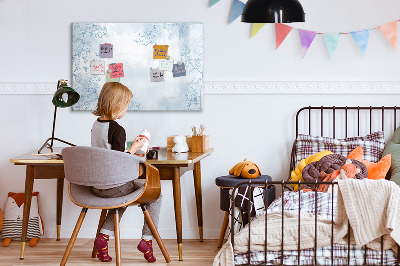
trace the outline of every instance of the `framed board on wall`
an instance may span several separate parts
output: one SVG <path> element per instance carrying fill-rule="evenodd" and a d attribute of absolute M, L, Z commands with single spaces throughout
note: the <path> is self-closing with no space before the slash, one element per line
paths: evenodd
<path fill-rule="evenodd" d="M 128 110 L 135 110 L 152 111 L 157 110 L 186 111 L 195 111 L 202 110 L 203 82 L 203 23 L 72 23 L 72 86 L 81 96 L 80 101 L 73 106 L 73 110 L 92 111 L 96 107 L 98 96 L 104 83 L 109 81 L 120 82 L 128 87 L 133 92 L 133 99 Z"/>

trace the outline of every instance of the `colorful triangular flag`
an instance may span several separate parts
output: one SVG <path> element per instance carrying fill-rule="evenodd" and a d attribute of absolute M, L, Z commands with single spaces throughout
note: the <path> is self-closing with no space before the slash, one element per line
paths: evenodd
<path fill-rule="evenodd" d="M 233 4 L 230 18 L 229 23 L 231 23 L 235 20 L 241 15 L 245 5 L 244 3 L 238 0 L 233 0 Z"/>
<path fill-rule="evenodd" d="M 290 32 L 292 29 L 293 28 L 284 24 L 279 23 L 275 23 L 276 41 L 276 49 L 278 49 L 278 48 Z"/>
<path fill-rule="evenodd" d="M 209 8 L 210 7 L 211 7 L 215 4 L 221 0 L 210 0 Z"/>
<path fill-rule="evenodd" d="M 317 33 L 317 32 L 310 31 L 299 29 L 300 43 L 301 41 L 302 51 L 302 57 L 304 58 L 307 52 L 315 37 Z"/>
<path fill-rule="evenodd" d="M 253 38 L 266 23 L 253 23 L 252 26 L 252 31 L 251 38 Z"/>
<path fill-rule="evenodd" d="M 370 33 L 370 29 L 365 29 L 367 30 L 357 31 L 351 32 L 352 35 L 357 44 L 361 51 L 363 55 L 365 54 L 368 44 L 369 37 Z"/>
<path fill-rule="evenodd" d="M 394 22 L 387 23 L 378 27 L 383 34 L 386 38 L 393 48 L 395 51 L 397 47 L 397 37 L 398 25 L 398 21 L 392 21 Z"/>
<path fill-rule="evenodd" d="M 342 34 L 338 33 L 325 33 L 323 35 L 327 48 L 331 58 L 332 58 L 337 48 L 339 41 L 340 38 Z"/>

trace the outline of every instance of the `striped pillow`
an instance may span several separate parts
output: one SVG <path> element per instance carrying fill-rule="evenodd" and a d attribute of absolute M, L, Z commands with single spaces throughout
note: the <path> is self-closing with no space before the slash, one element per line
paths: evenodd
<path fill-rule="evenodd" d="M 303 159 L 320 151 L 327 150 L 337 154 L 340 154 L 347 157 L 350 152 L 358 146 L 361 146 L 364 152 L 364 159 L 371 162 L 378 162 L 381 158 L 385 143 L 384 142 L 384 135 L 383 131 L 378 131 L 362 137 L 354 137 L 342 139 L 335 139 L 327 137 L 322 137 L 299 134 L 296 140 L 295 153 L 295 160 L 296 166 Z"/>

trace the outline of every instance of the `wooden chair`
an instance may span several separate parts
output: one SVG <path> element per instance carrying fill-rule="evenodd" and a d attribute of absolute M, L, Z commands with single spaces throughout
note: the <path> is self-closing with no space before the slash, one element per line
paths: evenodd
<path fill-rule="evenodd" d="M 72 147 L 64 148 L 62 152 L 64 164 L 65 179 L 69 180 L 69 196 L 73 203 L 81 207 L 83 207 L 63 257 L 60 265 L 65 265 L 67 261 L 84 219 L 88 209 L 102 209 L 96 236 L 97 237 L 102 226 L 105 220 L 106 214 L 108 209 L 117 209 L 114 218 L 116 265 L 121 265 L 120 230 L 118 208 L 133 205 L 139 205 L 144 213 L 145 219 L 149 226 L 158 244 L 167 263 L 171 261 L 166 249 L 145 204 L 151 203 L 158 199 L 161 192 L 161 187 L 159 173 L 156 168 L 137 157 L 126 153 L 101 148 L 87 147 L 77 147 Z M 144 182 L 143 189 L 139 189 L 128 195 L 116 198 L 103 198 L 95 196 L 91 190 L 91 186 L 114 185 L 129 181 L 133 176 L 140 176 L 145 177 Z M 96 251 L 93 247 L 92 257 L 96 257 Z M 139 170 L 137 166 L 140 160 Z"/>

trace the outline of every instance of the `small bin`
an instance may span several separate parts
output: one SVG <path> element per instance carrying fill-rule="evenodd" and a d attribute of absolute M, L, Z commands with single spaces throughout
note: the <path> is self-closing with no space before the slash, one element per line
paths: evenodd
<path fill-rule="evenodd" d="M 204 152 L 208 150 L 209 148 L 209 137 L 208 135 L 205 135 L 201 136 L 192 136 L 192 152 Z"/>

